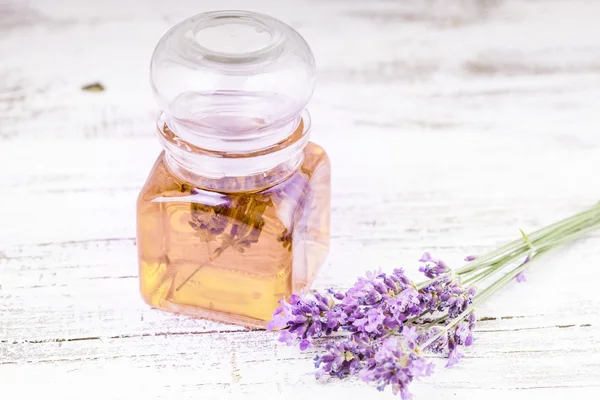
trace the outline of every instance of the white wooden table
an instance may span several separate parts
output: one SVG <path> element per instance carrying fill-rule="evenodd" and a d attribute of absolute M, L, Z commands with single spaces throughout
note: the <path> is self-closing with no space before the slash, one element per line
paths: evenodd
<path fill-rule="evenodd" d="M 526 2 L 484 0 L 394 1 L 129 1 L 23 0 L 0 6 L 0 399 L 220 399 L 393 398 L 355 381 L 319 383 L 312 377 L 314 355 L 278 346 L 272 334 L 163 313 L 144 306 L 138 294 L 134 204 L 138 191 L 160 149 L 154 133 L 157 110 L 147 80 L 148 61 L 156 41 L 171 25 L 197 12 L 238 7 L 268 13 L 293 25 L 312 45 L 318 64 L 318 87 L 310 106 L 314 124 L 313 139 L 329 151 L 333 165 L 333 233 L 331 254 L 316 283 L 316 288 L 345 288 L 366 269 L 404 267 L 414 274 L 417 260 L 425 249 L 458 267 L 464 255 L 484 252 L 527 231 L 569 215 L 600 200 L 600 1 L 568 0 Z M 600 234 L 566 247 L 532 267 L 527 284 L 514 284 L 479 310 L 478 340 L 458 366 L 446 370 L 440 363 L 433 377 L 412 385 L 417 399 L 596 399 L 600 394 Z M 105 91 L 84 91 L 82 87 L 99 81 Z"/>

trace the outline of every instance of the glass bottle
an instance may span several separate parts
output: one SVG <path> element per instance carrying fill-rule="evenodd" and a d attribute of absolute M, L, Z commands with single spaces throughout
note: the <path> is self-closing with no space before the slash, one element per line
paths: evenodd
<path fill-rule="evenodd" d="M 239 11 L 222 11 L 196 15 L 176 25 L 161 38 L 152 56 L 150 71 L 152 89 L 162 110 L 158 118 L 158 137 L 164 149 L 158 158 L 137 200 L 137 234 L 140 286 L 143 299 L 154 308 L 248 326 L 265 326 L 281 299 L 310 286 L 328 252 L 330 224 L 330 163 L 324 149 L 309 141 L 310 117 L 305 108 L 314 90 L 315 66 L 313 55 L 305 40 L 289 26 L 266 15 Z"/>

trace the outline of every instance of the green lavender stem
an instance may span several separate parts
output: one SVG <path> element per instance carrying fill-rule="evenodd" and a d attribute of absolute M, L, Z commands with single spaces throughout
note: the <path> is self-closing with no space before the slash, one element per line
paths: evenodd
<path fill-rule="evenodd" d="M 587 210 L 538 230 L 525 237 L 515 240 L 473 261 L 454 271 L 466 283 L 473 284 L 487 278 L 500 269 L 522 257 L 538 252 L 542 249 L 547 250 L 554 248 L 573 240 L 579 236 L 598 228 L 600 224 L 600 202 Z M 421 283 L 416 288 L 421 289 L 438 280 L 445 278 L 449 274 L 445 274 Z"/>
<path fill-rule="evenodd" d="M 179 291 L 205 266 L 209 264 L 218 258 L 229 246 L 229 244 L 225 244 L 217 250 L 213 252 L 213 254 L 205 261 L 201 264 L 190 274 L 176 287 L 175 291 Z"/>
<path fill-rule="evenodd" d="M 598 229 L 598 224 L 594 224 L 583 229 L 578 230 L 568 234 L 558 239 L 535 249 L 535 254 L 539 255 L 553 249 L 557 248 L 574 240 L 588 233 Z M 507 265 L 507 262 L 502 264 L 496 265 L 480 272 L 476 275 L 467 277 L 463 282 L 466 285 L 471 285 L 483 281 Z"/>
<path fill-rule="evenodd" d="M 557 239 L 590 227 L 597 227 L 600 223 L 600 202 L 589 209 L 573 216 L 562 220 L 532 233 L 528 235 L 529 240 L 534 247 L 540 247 L 545 246 Z M 461 275 L 478 269 L 487 267 L 492 262 L 501 262 L 507 254 L 518 253 L 522 255 L 526 254 L 531 250 L 529 244 L 522 238 L 511 242 L 475 260 L 456 270 L 457 274 Z"/>

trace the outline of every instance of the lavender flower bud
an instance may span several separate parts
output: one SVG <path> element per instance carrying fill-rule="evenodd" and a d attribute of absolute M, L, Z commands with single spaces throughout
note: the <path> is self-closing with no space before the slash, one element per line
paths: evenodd
<path fill-rule="evenodd" d="M 431 257 L 430 253 L 425 252 L 422 257 L 419 261 L 427 264 L 420 267 L 419 271 L 424 273 L 427 277 L 432 279 L 442 274 L 450 271 L 450 268 L 442 261 L 438 259 Z"/>
<path fill-rule="evenodd" d="M 370 363 L 359 371 L 359 376 L 363 381 L 368 382 L 375 383 L 380 391 L 384 390 L 386 386 L 391 386 L 393 394 L 399 394 L 403 400 L 407 400 L 411 398 L 411 394 L 408 390 L 408 385 L 415 379 L 425 376 L 429 376 L 433 371 L 433 364 L 428 362 L 418 355 L 415 349 L 415 342 L 405 337 L 403 341 L 399 341 L 396 337 L 391 337 L 382 340 Z"/>
<path fill-rule="evenodd" d="M 360 371 L 366 364 L 363 360 L 372 356 L 374 352 L 371 343 L 364 340 L 361 336 L 353 335 L 349 339 L 338 342 L 331 342 L 325 345 L 326 353 L 322 356 L 315 357 L 315 365 L 318 369 L 316 373 L 316 378 L 318 379 L 327 374 L 342 378 L 346 375 L 353 375 Z"/>
<path fill-rule="evenodd" d="M 313 338 L 328 335 L 337 330 L 346 322 L 347 316 L 345 312 L 341 309 L 341 305 L 336 304 L 333 298 L 318 293 L 302 297 L 295 295 L 291 296 L 289 302 L 282 300 L 279 302 L 281 306 L 274 311 L 273 318 L 267 326 L 267 331 L 280 330 L 280 334 L 279 341 L 291 345 L 298 344 L 301 350 L 305 350 L 310 347 Z"/>

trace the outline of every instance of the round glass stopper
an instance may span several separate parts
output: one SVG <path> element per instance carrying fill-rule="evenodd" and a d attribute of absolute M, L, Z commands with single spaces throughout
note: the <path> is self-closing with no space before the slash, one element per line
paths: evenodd
<path fill-rule="evenodd" d="M 273 131 L 295 122 L 313 94 L 315 81 L 315 63 L 313 55 L 306 41 L 290 26 L 269 16 L 245 11 L 219 11 L 196 15 L 179 23 L 169 30 L 159 41 L 152 56 L 150 71 L 152 89 L 161 108 L 167 114 L 170 127 L 179 135 L 178 130 L 186 131 L 188 136 L 197 131 L 208 142 L 210 137 L 234 141 L 264 136 L 264 130 Z"/>

